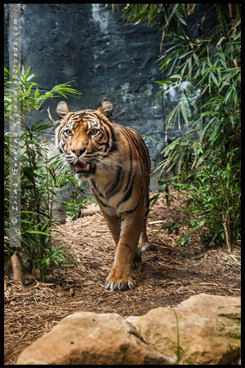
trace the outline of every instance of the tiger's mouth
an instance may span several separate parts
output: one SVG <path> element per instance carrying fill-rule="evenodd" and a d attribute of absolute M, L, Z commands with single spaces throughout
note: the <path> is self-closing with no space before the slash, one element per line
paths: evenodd
<path fill-rule="evenodd" d="M 81 162 L 82 161 L 78 161 L 75 165 L 74 163 L 74 168 L 77 173 L 83 172 L 85 172 L 83 171 L 88 172 L 90 168 L 90 164 Z"/>
<path fill-rule="evenodd" d="M 73 163 L 73 167 L 77 175 L 78 174 L 85 174 L 83 175 L 89 174 L 93 174 L 95 171 L 95 164 L 91 163 L 87 163 L 79 161 L 77 161 L 74 165 Z"/>

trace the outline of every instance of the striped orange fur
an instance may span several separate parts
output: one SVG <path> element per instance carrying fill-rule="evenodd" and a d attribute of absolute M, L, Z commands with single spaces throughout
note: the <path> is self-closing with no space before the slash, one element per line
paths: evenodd
<path fill-rule="evenodd" d="M 150 161 L 147 148 L 140 134 L 136 130 L 115 123 L 112 117 L 113 105 L 109 99 L 103 99 L 98 110 L 83 110 L 73 113 L 65 102 L 60 102 L 56 110 L 60 120 L 60 124 L 56 130 L 56 143 L 60 152 L 71 166 L 77 180 L 88 180 L 94 195 L 101 209 L 107 224 L 117 247 L 113 266 L 106 281 L 106 289 L 113 290 L 122 290 L 134 288 L 134 283 L 131 277 L 131 268 L 134 258 L 140 253 L 140 249 L 144 250 L 149 246 L 146 231 L 146 223 L 149 210 L 149 187 Z"/>

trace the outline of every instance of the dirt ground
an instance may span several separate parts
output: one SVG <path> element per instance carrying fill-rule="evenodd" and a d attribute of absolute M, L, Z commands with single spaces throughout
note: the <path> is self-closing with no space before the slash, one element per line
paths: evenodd
<path fill-rule="evenodd" d="M 225 248 L 205 247 L 197 236 L 191 245 L 183 247 L 176 247 L 176 243 L 181 235 L 186 233 L 189 229 L 183 229 L 177 234 L 170 234 L 165 230 L 159 231 L 162 225 L 173 220 L 180 220 L 183 216 L 179 209 L 180 205 L 176 199 L 168 207 L 162 195 L 150 211 L 148 223 L 148 235 L 154 249 L 143 253 L 141 269 L 133 270 L 133 277 L 136 282 L 136 289 L 120 292 L 115 292 L 104 290 L 105 281 L 113 262 L 115 251 L 111 236 L 100 212 L 89 216 L 84 216 L 74 221 L 69 219 L 66 223 L 57 227 L 53 233 L 53 239 L 57 244 L 62 244 L 69 249 L 71 269 L 57 270 L 50 276 L 49 283 L 41 283 L 34 279 L 26 276 L 24 285 L 20 286 L 14 285 L 11 275 L 6 279 L 5 302 L 5 365 L 14 365 L 21 351 L 27 346 L 48 331 L 67 315 L 81 310 L 101 313 L 116 312 L 124 316 L 141 315 L 153 308 L 175 305 L 195 294 L 204 293 L 234 296 L 240 295 L 240 258 L 235 257 L 240 255 L 241 244 L 234 244 L 232 254 L 228 254 Z"/>

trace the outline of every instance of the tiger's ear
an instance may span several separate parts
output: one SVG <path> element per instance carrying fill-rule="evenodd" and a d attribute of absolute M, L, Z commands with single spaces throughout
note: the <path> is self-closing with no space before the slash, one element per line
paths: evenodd
<path fill-rule="evenodd" d="M 100 106 L 98 110 L 108 118 L 112 118 L 112 113 L 114 108 L 112 102 L 107 98 L 103 98 L 100 103 Z"/>
<path fill-rule="evenodd" d="M 67 115 L 67 113 L 71 112 L 71 111 L 68 105 L 65 101 L 60 101 L 62 102 L 59 102 L 56 108 L 56 112 L 59 117 L 62 118 Z"/>

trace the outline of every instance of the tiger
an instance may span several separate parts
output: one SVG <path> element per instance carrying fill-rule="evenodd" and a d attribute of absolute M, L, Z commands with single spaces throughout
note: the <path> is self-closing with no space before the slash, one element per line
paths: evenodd
<path fill-rule="evenodd" d="M 149 153 L 142 137 L 135 129 L 117 124 L 114 120 L 112 115 L 114 107 L 110 99 L 103 97 L 97 110 L 83 110 L 73 113 L 65 101 L 59 102 L 55 110 L 60 120 L 59 125 L 55 131 L 56 146 L 61 154 L 70 165 L 77 180 L 88 180 L 94 196 L 101 210 L 116 246 L 114 262 L 105 283 L 105 289 L 110 291 L 132 289 L 136 286 L 131 276 L 131 269 L 134 261 L 140 258 L 142 251 L 150 249 L 146 229 L 146 223 L 149 211 L 149 197 L 150 163 Z"/>

